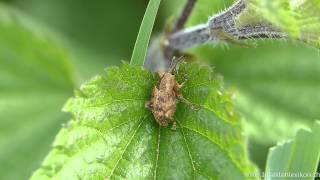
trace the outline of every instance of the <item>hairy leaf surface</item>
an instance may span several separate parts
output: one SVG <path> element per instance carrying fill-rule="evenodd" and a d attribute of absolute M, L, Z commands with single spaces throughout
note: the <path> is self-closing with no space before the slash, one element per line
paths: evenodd
<path fill-rule="evenodd" d="M 64 49 L 47 37 L 33 27 L 13 9 L 0 4 L 0 167 L 0 179 L 12 180 L 21 179 L 27 179 L 31 174 L 40 164 L 43 157 L 50 148 L 50 145 L 62 122 L 66 122 L 69 117 L 61 112 L 61 107 L 65 101 L 72 93 L 75 83 L 73 73 L 68 56 Z"/>
<path fill-rule="evenodd" d="M 234 111 L 228 95 L 224 93 L 220 82 L 209 68 L 196 65 L 189 65 L 183 64 L 179 69 L 178 79 L 180 83 L 187 76 L 188 80 L 182 91 L 184 97 L 201 106 L 199 110 L 194 110 L 185 104 L 179 103 L 175 118 L 178 126 L 176 131 L 172 131 L 170 127 L 161 129 L 155 121 L 151 111 L 145 108 L 145 104 L 151 97 L 152 90 L 158 79 L 140 67 L 124 64 L 121 68 L 113 67 L 107 68 L 106 74 L 96 77 L 81 87 L 74 98 L 70 99 L 65 106 L 65 110 L 72 113 L 74 119 L 60 131 L 53 145 L 53 149 L 45 159 L 41 168 L 33 174 L 32 179 L 76 179 L 80 177 L 84 179 L 172 179 L 245 179 L 246 174 L 254 171 L 246 156 L 239 118 Z"/>

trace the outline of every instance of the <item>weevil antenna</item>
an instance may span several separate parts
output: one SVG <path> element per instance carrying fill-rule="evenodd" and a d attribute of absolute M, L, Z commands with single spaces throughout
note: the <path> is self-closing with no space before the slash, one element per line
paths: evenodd
<path fill-rule="evenodd" d="M 170 73 L 174 72 L 175 68 L 176 70 L 177 65 L 181 63 L 183 61 L 184 61 L 185 58 L 182 56 L 178 58 L 174 57 L 170 63 L 169 72 L 172 72 Z"/>

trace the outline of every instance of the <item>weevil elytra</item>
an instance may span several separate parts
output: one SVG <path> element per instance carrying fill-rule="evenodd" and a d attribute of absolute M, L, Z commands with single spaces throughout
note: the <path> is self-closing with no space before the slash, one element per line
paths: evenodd
<path fill-rule="evenodd" d="M 157 72 L 160 78 L 158 83 L 153 89 L 152 93 L 152 97 L 150 101 L 146 103 L 146 107 L 152 110 L 154 117 L 158 124 L 162 127 L 167 127 L 170 122 L 174 123 L 173 124 L 171 129 L 176 130 L 176 122 L 173 117 L 176 111 L 178 101 L 181 101 L 191 105 L 192 104 L 188 100 L 184 99 L 182 95 L 179 91 L 184 85 L 186 81 L 180 84 L 176 81 L 174 72 L 177 64 L 181 60 L 173 60 L 171 65 L 168 71 L 164 72 Z"/>

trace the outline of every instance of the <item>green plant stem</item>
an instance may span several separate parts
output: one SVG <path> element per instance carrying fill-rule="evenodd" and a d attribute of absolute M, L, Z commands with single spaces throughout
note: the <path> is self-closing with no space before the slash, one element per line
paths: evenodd
<path fill-rule="evenodd" d="M 141 24 L 139 32 L 132 55 L 130 64 L 134 65 L 143 66 L 146 56 L 149 42 L 154 24 L 161 0 L 150 0 Z"/>

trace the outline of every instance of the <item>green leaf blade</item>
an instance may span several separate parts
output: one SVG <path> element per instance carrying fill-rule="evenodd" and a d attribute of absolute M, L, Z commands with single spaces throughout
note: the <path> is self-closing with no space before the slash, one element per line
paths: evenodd
<path fill-rule="evenodd" d="M 60 128 L 60 124 L 65 122 L 70 118 L 68 115 L 61 113 L 61 107 L 67 98 L 71 95 L 76 84 L 73 68 L 70 62 L 70 58 L 65 49 L 48 36 L 46 32 L 40 30 L 29 21 L 25 15 L 6 5 L 0 3 L 0 100 L 0 160 L 1 164 L 0 173 L 0 179 L 27 179 L 34 170 L 38 167 L 41 162 L 42 158 L 50 148 L 50 143 Z"/>
<path fill-rule="evenodd" d="M 264 178 L 267 180 L 278 179 L 277 177 L 273 177 L 272 173 L 290 173 L 294 176 L 299 176 L 299 173 L 306 175 L 313 175 L 316 173 L 317 167 L 320 161 L 320 146 L 319 142 L 320 136 L 320 122 L 316 122 L 313 126 L 312 131 L 300 130 L 297 134 L 294 140 L 277 146 L 270 149 L 268 158 L 267 162 L 266 173 L 271 173 L 270 176 Z M 305 178 L 300 177 L 300 179 L 306 179 L 313 180 L 315 177 L 303 177 Z"/>
<path fill-rule="evenodd" d="M 156 17 L 161 1 L 162 0 L 150 0 L 145 14 L 143 18 L 142 22 L 138 35 L 134 48 L 130 63 L 133 65 L 136 65 L 143 66 L 146 56 L 150 39 L 152 31 Z"/>
<path fill-rule="evenodd" d="M 248 161 L 244 147 L 244 141 L 238 116 L 233 111 L 232 105 L 228 95 L 224 93 L 220 82 L 208 68 L 195 65 L 181 65 L 177 79 L 181 82 L 185 73 L 190 77 L 182 92 L 185 98 L 201 106 L 200 110 L 196 111 L 185 105 L 180 103 L 175 116 L 178 124 L 177 130 L 173 131 L 169 128 L 160 128 L 156 122 L 150 110 L 144 108 L 145 104 L 151 97 L 151 92 L 158 79 L 139 67 L 125 64 L 120 68 L 108 68 L 105 76 L 98 76 L 81 87 L 75 98 L 70 99 L 64 109 L 71 112 L 74 118 L 67 126 L 63 128 L 56 138 L 53 149 L 43 163 L 43 167 L 34 173 L 32 179 L 57 179 L 62 178 L 75 179 L 79 177 L 86 179 L 104 178 L 113 179 L 162 179 L 166 178 L 179 179 L 201 178 L 206 179 L 246 179 L 246 174 L 256 170 Z"/>

